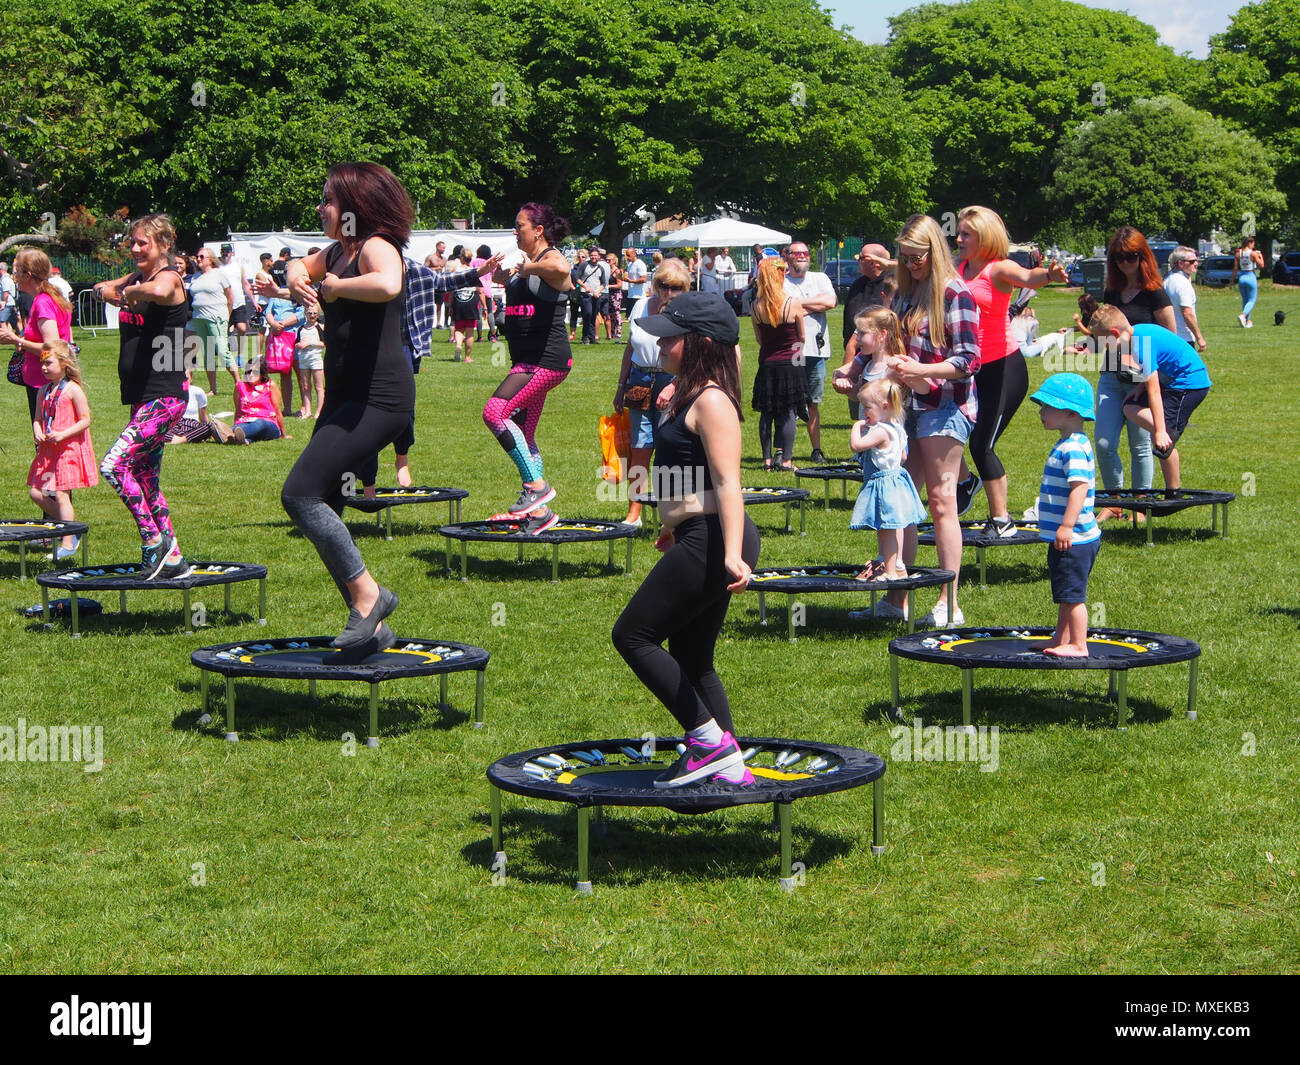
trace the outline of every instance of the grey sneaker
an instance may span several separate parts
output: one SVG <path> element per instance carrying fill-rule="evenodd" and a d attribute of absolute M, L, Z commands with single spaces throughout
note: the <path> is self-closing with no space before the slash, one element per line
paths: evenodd
<path fill-rule="evenodd" d="M 529 514 L 542 507 L 554 498 L 556 494 L 555 490 L 546 481 L 538 488 L 530 488 L 526 484 L 523 488 L 517 501 L 509 510 L 510 514 L 520 516 Z"/>
<path fill-rule="evenodd" d="M 813 449 L 810 459 L 816 465 L 825 465 L 829 463 L 821 448 Z"/>
<path fill-rule="evenodd" d="M 158 577 L 166 565 L 168 556 L 174 551 L 176 546 L 173 538 L 163 533 L 159 544 L 151 546 L 145 544 L 142 548 L 142 563 L 143 579 L 152 580 Z"/>
<path fill-rule="evenodd" d="M 520 530 L 530 535 L 537 535 L 555 526 L 560 520 L 557 514 L 547 506 L 542 509 L 528 516 L 521 525 Z"/>

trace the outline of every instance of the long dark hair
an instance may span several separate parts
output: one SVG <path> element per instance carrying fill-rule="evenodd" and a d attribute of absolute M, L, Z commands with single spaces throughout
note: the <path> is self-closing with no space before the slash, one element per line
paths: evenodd
<path fill-rule="evenodd" d="M 334 197 L 340 210 L 341 225 L 346 226 L 346 215 L 351 213 L 356 233 L 348 234 L 349 241 L 354 239 L 358 244 L 373 236 L 386 237 L 400 248 L 404 248 L 410 237 L 414 214 L 409 195 L 400 181 L 385 167 L 376 163 L 347 162 L 336 164 L 330 168 L 326 183 L 326 191 Z"/>
<path fill-rule="evenodd" d="M 667 414 L 672 418 L 704 388 L 710 380 L 721 386 L 736 408 L 739 421 L 743 421 L 740 403 L 740 369 L 735 347 L 697 334 L 685 334 L 680 373 L 676 377 L 676 389 Z"/>
<path fill-rule="evenodd" d="M 570 227 L 567 220 L 556 215 L 553 209 L 548 205 L 530 201 L 522 205 L 519 210 L 528 217 L 531 223 L 542 228 L 544 237 L 549 245 L 555 246 L 570 233 Z"/>
<path fill-rule="evenodd" d="M 1138 253 L 1139 279 L 1142 289 L 1152 291 L 1162 288 L 1160 270 L 1154 255 L 1144 235 L 1134 227 L 1125 225 L 1115 231 L 1107 246 L 1106 289 L 1111 290 L 1122 290 L 1127 284 L 1127 278 L 1119 268 L 1118 258 L 1121 253 Z"/>

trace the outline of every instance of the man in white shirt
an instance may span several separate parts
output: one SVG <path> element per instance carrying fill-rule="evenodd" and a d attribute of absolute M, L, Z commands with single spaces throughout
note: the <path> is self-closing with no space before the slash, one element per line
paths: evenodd
<path fill-rule="evenodd" d="M 241 360 L 244 355 L 252 353 L 246 350 L 249 319 L 250 315 L 248 304 L 255 299 L 252 287 L 246 276 L 242 263 L 235 259 L 233 245 L 224 242 L 220 247 L 221 259 L 217 268 L 228 282 L 233 294 L 233 307 L 230 318 L 230 325 L 234 328 L 236 335 L 236 356 Z"/>
<path fill-rule="evenodd" d="M 623 251 L 627 265 L 625 271 L 628 280 L 627 307 L 630 316 L 632 303 L 645 296 L 645 288 L 648 272 L 645 263 L 639 259 L 636 247 L 629 247 Z"/>
<path fill-rule="evenodd" d="M 49 280 L 50 284 L 58 290 L 70 304 L 73 299 L 73 287 L 62 277 L 60 268 L 52 265 Z"/>
<path fill-rule="evenodd" d="M 1178 336 L 1192 344 L 1200 351 L 1206 350 L 1206 342 L 1200 329 L 1195 309 L 1197 299 L 1192 281 L 1198 264 L 1198 255 L 1191 247 L 1180 246 L 1170 254 L 1170 272 L 1164 284 L 1164 288 L 1172 303 Z"/>
<path fill-rule="evenodd" d="M 0 260 L 0 323 L 14 321 L 17 293 L 16 284 L 8 271 L 8 263 Z"/>
<path fill-rule="evenodd" d="M 804 312 L 805 339 L 803 357 L 807 381 L 808 430 L 812 449 L 811 461 L 816 465 L 827 461 L 820 445 L 820 407 L 825 385 L 826 363 L 829 347 L 826 312 L 836 306 L 837 300 L 833 285 L 825 273 L 810 270 L 810 252 L 805 242 L 794 242 L 786 250 L 787 273 L 784 288 L 785 294 L 800 299 Z M 785 461 L 790 461 L 791 456 L 784 456 Z"/>

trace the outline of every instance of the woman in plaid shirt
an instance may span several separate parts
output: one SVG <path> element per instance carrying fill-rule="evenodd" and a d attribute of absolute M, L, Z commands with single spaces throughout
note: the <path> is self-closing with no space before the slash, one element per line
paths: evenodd
<path fill-rule="evenodd" d="M 979 312 L 972 296 L 958 274 L 939 223 L 927 216 L 914 216 L 898 236 L 898 290 L 893 306 L 901 321 L 908 354 L 890 359 L 890 365 L 913 391 L 907 418 L 909 451 L 905 466 L 919 488 L 924 488 L 935 531 L 939 565 L 959 575 L 962 543 L 955 491 L 962 453 L 977 416 L 977 400 L 973 376 L 980 366 L 978 339 Z M 948 603 L 946 585 L 937 604 L 923 623 L 939 629 L 965 621 L 955 601 Z M 904 560 L 909 567 L 916 556 L 916 533 L 913 525 L 904 541 Z M 892 616 L 901 616 L 897 601 Z"/>

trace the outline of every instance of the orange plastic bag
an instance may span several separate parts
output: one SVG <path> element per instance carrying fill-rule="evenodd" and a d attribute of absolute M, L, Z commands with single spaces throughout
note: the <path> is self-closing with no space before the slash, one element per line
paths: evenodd
<path fill-rule="evenodd" d="M 602 415 L 599 420 L 599 435 L 602 453 L 602 477 L 607 482 L 615 484 L 621 483 L 627 476 L 630 448 L 630 413 L 625 409 L 616 415 Z"/>

